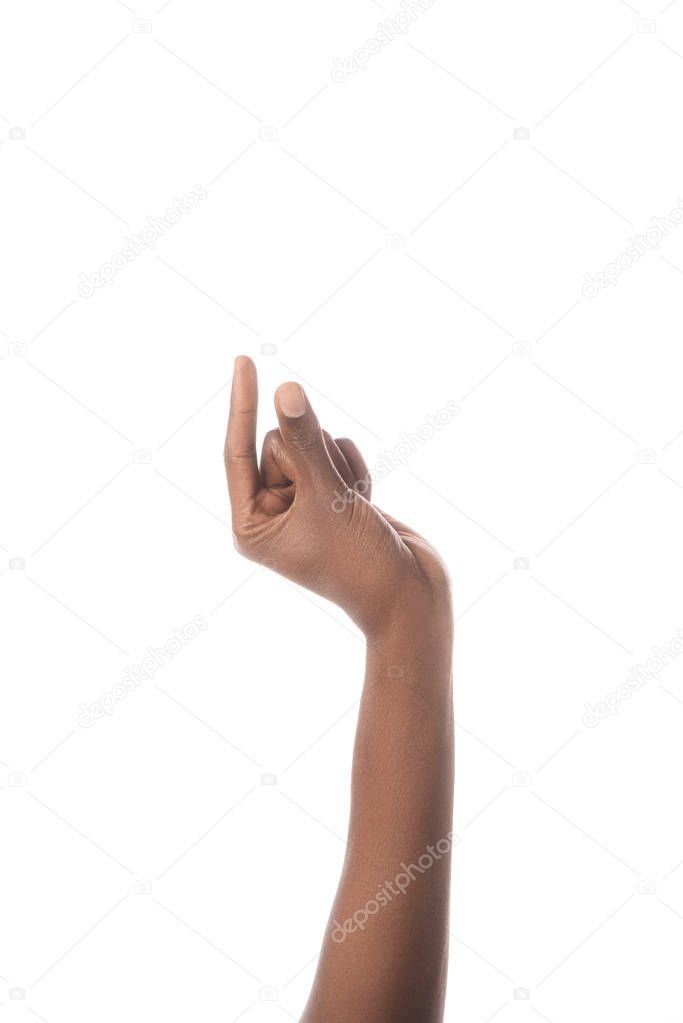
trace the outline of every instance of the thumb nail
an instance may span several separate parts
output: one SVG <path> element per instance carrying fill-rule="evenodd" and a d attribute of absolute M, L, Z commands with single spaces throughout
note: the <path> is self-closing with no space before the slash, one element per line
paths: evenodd
<path fill-rule="evenodd" d="M 304 415 L 306 408 L 305 396 L 302 388 L 297 383 L 286 383 L 279 388 L 277 393 L 280 407 L 283 414 L 288 418 L 298 418 Z"/>

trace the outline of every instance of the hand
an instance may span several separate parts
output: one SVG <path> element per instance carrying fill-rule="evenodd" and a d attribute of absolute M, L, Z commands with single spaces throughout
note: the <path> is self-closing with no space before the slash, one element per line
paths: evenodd
<path fill-rule="evenodd" d="M 370 501 L 370 473 L 360 453 L 351 439 L 335 439 L 323 432 L 301 386 L 286 382 L 276 391 L 275 404 L 279 426 L 265 436 L 259 469 L 255 446 L 258 398 L 256 367 L 249 358 L 241 356 L 235 362 L 225 456 L 236 549 L 246 557 L 262 563 L 341 606 L 368 637 L 380 634 L 395 618 L 398 609 L 441 622 L 450 618 L 450 590 L 447 571 L 431 545 L 408 527 L 378 509 Z"/>

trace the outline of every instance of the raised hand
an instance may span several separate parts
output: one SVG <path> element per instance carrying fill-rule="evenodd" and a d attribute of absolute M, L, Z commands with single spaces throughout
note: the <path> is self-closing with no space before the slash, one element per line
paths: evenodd
<path fill-rule="evenodd" d="M 398 603 L 420 615 L 443 614 L 444 607 L 450 608 L 448 574 L 434 549 L 413 530 L 377 509 L 370 501 L 370 473 L 358 449 L 350 439 L 336 439 L 323 431 L 301 386 L 286 382 L 276 391 L 275 404 L 279 428 L 266 433 L 259 467 L 256 450 L 258 392 L 256 369 L 249 357 L 236 359 L 225 453 L 236 548 L 246 557 L 262 563 L 341 606 L 369 637 L 386 628 Z"/>

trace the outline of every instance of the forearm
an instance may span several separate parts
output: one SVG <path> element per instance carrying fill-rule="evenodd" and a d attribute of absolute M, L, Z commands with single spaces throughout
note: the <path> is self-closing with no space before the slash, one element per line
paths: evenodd
<path fill-rule="evenodd" d="M 440 608 L 397 609 L 390 625 L 368 641 L 366 672 L 355 746 L 348 850 L 309 1005 L 303 1023 L 381 1023 L 385 1022 L 437 1023 L 442 1017 L 447 955 L 453 777 L 453 730 L 451 670 L 452 624 L 447 599 Z"/>
<path fill-rule="evenodd" d="M 290 381 L 275 393 L 279 429 L 266 434 L 259 468 L 256 457 L 257 380 L 254 363 L 243 357 L 236 360 L 226 447 L 226 458 L 235 544 L 246 557 L 275 566 L 285 577 L 336 602 L 368 635 L 367 671 L 355 746 L 351 818 L 347 855 L 311 998 L 303 1018 L 306 1023 L 441 1023 L 445 986 L 448 925 L 453 769 L 453 735 L 451 681 L 452 627 L 448 575 L 442 560 L 426 539 L 370 502 L 370 470 L 352 441 L 324 434 L 301 386 Z"/>

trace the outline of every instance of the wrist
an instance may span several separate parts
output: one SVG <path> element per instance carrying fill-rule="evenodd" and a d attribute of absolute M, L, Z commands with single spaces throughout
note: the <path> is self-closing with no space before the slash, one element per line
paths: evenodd
<path fill-rule="evenodd" d="M 415 729 L 424 715 L 438 708 L 447 736 L 452 726 L 452 684 L 453 620 L 450 610 L 437 613 L 425 606 L 411 607 L 397 607 L 395 616 L 367 635 L 365 689 L 379 695 L 381 699 L 389 698 L 393 707 L 408 706 L 415 716 L 413 722 Z"/>
<path fill-rule="evenodd" d="M 369 650 L 382 651 L 433 651 L 435 656 L 445 653 L 450 655 L 453 641 L 453 616 L 450 590 L 447 586 L 442 592 L 407 598 L 401 595 L 379 615 L 373 621 L 370 627 L 364 631 Z"/>

